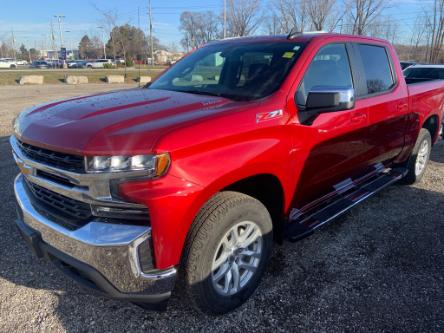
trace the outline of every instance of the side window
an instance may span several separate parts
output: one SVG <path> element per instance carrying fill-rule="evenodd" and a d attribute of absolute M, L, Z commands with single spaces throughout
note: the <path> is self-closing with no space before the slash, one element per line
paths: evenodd
<path fill-rule="evenodd" d="M 309 92 L 314 88 L 327 89 L 349 89 L 353 87 L 353 84 L 349 60 L 345 44 L 332 44 L 324 47 L 318 52 L 306 72 L 296 94 L 296 100 L 298 105 L 305 106 Z"/>
<path fill-rule="evenodd" d="M 391 89 L 394 84 L 391 68 L 387 53 L 385 48 L 379 46 L 359 44 L 357 48 L 361 58 L 364 71 L 367 90 L 367 94 L 371 94 L 383 92 Z"/>

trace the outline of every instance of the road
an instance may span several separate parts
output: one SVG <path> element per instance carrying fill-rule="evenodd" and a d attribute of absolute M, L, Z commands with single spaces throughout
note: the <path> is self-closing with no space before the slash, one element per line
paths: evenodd
<path fill-rule="evenodd" d="M 180 291 L 176 292 L 166 313 L 147 312 L 133 305 L 89 295 L 46 262 L 35 258 L 21 239 L 14 226 L 15 213 L 12 182 L 18 171 L 12 159 L 8 142 L 13 117 L 24 108 L 44 101 L 110 89 L 107 85 L 89 85 L 85 87 L 47 86 L 38 87 L 0 87 L 0 202 L 0 332 L 145 332 L 149 331 L 164 332 L 210 331 L 215 332 L 283 331 L 320 332 L 444 332 L 444 141 L 434 147 L 432 161 L 422 184 L 410 187 L 395 185 L 355 208 L 344 218 L 299 242 L 276 247 L 264 279 L 255 295 L 244 305 L 234 312 L 222 317 L 210 317 L 196 313 L 181 299 Z"/>

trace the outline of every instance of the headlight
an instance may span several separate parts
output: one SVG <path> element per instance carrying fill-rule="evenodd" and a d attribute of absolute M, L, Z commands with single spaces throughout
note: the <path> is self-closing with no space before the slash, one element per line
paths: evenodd
<path fill-rule="evenodd" d="M 100 156 L 86 157 L 87 173 L 123 172 L 136 171 L 147 171 L 147 176 L 152 178 L 159 177 L 165 174 L 170 164 L 170 157 L 168 153 L 162 153 L 164 154 L 152 155 L 119 156 Z"/>

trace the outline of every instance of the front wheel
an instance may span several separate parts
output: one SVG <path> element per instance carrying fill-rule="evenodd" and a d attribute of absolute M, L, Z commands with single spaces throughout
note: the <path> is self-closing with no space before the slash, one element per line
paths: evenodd
<path fill-rule="evenodd" d="M 211 314 L 222 314 L 230 311 L 239 306 L 248 299 L 257 287 L 264 272 L 272 247 L 272 221 L 269 213 L 263 204 L 250 196 L 235 192 L 221 192 L 208 201 L 196 218 L 186 244 L 183 261 L 185 288 L 188 296 L 197 309 L 203 312 Z"/>
<path fill-rule="evenodd" d="M 423 177 L 425 173 L 429 160 L 431 152 L 432 145 L 432 141 L 430 133 L 426 128 L 422 128 L 419 134 L 415 145 L 411 155 L 409 159 L 406 163 L 406 167 L 408 171 L 406 176 L 403 178 L 402 183 L 407 184 L 413 184 L 420 181 Z"/>

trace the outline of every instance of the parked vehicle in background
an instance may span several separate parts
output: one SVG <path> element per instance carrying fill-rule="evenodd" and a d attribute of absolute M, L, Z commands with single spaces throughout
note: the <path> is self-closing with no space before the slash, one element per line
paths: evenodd
<path fill-rule="evenodd" d="M 444 80 L 444 65 L 414 65 L 407 68 L 403 71 L 405 79 L 406 79 L 407 83 L 412 83 L 428 81 L 437 80 Z"/>
<path fill-rule="evenodd" d="M 394 47 L 386 41 L 367 37 L 332 34 L 300 34 L 293 36 L 269 36 L 231 39 L 213 42 L 191 53 L 163 73 L 148 87 L 58 101 L 29 109 L 17 117 L 10 142 L 21 173 L 15 180 L 15 194 L 18 204 L 17 227 L 38 256 L 48 258 L 77 282 L 114 298 L 133 302 L 146 307 L 167 302 L 180 271 L 180 286 L 192 306 L 205 313 L 220 314 L 233 310 L 247 300 L 258 286 L 275 242 L 295 241 L 308 235 L 386 187 L 399 181 L 409 185 L 420 181 L 426 170 L 432 146 L 438 138 L 444 102 L 444 81 L 406 84 Z M 406 229 L 398 231 L 401 237 L 410 231 L 406 220 Z"/>
<path fill-rule="evenodd" d="M 401 66 L 402 70 L 403 70 L 411 66 L 416 65 L 416 62 L 410 61 L 402 61 L 400 62 Z"/>
<path fill-rule="evenodd" d="M 48 64 L 50 68 L 63 68 L 63 60 L 57 59 L 47 59 L 46 61 Z"/>
<path fill-rule="evenodd" d="M 16 60 L 12 58 L 3 58 L 1 59 L 0 60 L 0 69 L 16 69 L 18 65 Z"/>
<path fill-rule="evenodd" d="M 17 65 L 21 66 L 25 66 L 29 65 L 29 62 L 26 60 L 18 60 L 16 61 Z"/>
<path fill-rule="evenodd" d="M 113 61 L 110 59 L 99 59 L 95 60 L 86 62 L 86 67 L 91 69 L 98 68 L 104 68 L 105 64 L 113 65 Z"/>
<path fill-rule="evenodd" d="M 67 64 L 68 68 L 85 68 L 87 63 L 85 60 L 71 60 L 73 61 L 68 61 Z"/>
<path fill-rule="evenodd" d="M 47 61 L 41 60 L 36 60 L 32 62 L 31 67 L 31 68 L 46 69 L 51 68 L 51 66 Z"/>
<path fill-rule="evenodd" d="M 125 65 L 125 63 L 126 63 L 124 58 L 116 58 L 113 62 L 117 65 Z"/>

